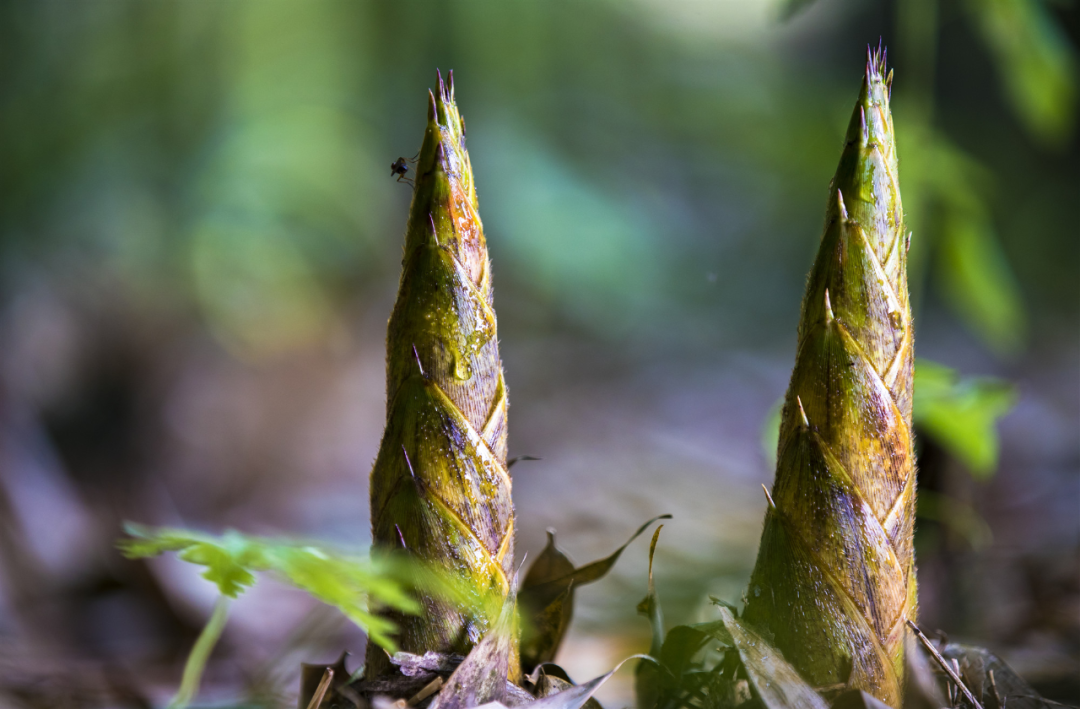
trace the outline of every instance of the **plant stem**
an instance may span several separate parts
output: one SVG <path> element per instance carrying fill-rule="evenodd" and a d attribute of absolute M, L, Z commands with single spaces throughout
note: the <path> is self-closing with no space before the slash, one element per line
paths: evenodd
<path fill-rule="evenodd" d="M 186 661 L 179 690 L 168 706 L 172 709 L 184 709 L 197 695 L 206 664 L 227 622 L 230 599 L 222 594 L 217 600 L 211 615 L 196 641 Z"/>

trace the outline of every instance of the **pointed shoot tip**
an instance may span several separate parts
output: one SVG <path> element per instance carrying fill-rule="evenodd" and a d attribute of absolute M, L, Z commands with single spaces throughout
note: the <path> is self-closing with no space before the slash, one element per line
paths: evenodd
<path fill-rule="evenodd" d="M 447 102 L 449 99 L 449 95 L 446 84 L 440 70 L 437 69 L 437 80 L 439 91 L 439 97 L 443 102 Z"/>
<path fill-rule="evenodd" d="M 883 42 L 883 38 L 879 36 L 879 43 L 875 49 L 869 44 L 867 45 L 866 78 L 867 82 L 880 81 L 885 77 L 887 64 L 887 48 Z"/>

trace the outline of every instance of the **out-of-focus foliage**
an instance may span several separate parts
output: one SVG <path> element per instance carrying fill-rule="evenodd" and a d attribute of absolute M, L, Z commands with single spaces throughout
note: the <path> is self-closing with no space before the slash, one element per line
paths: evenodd
<path fill-rule="evenodd" d="M 1073 131 L 1077 94 L 1077 79 L 1076 55 L 1062 29 L 1051 16 L 1047 0 L 964 0 L 968 11 L 994 57 L 1012 108 L 1034 137 L 1049 145 L 1061 145 Z"/>
<path fill-rule="evenodd" d="M 416 86 L 428 83 L 436 56 L 448 56 L 468 81 L 462 100 L 471 123 L 483 127 L 471 144 L 503 282 L 526 283 L 530 316 L 565 319 L 607 338 L 637 333 L 703 332 L 695 318 L 741 297 L 755 280 L 753 267 L 730 273 L 728 264 L 788 253 L 815 220 L 794 195 L 806 195 L 833 151 L 840 129 L 831 118 L 839 83 L 816 67 L 793 68 L 794 50 L 770 45 L 799 37 L 816 6 L 777 26 L 771 2 L 750 3 L 726 20 L 724 43 L 684 37 L 649 23 L 661 8 L 643 0 L 640 13 L 628 14 L 599 1 L 582 7 L 455 4 L 429 14 L 414 6 L 269 2 L 216 5 L 176 3 L 82 6 L 60 15 L 48 4 L 12 4 L 4 10 L 4 63 L 13 68 L 2 87 L 0 212 L 7 281 L 45 265 L 99 271 L 152 301 L 192 303 L 218 341 L 242 359 L 255 361 L 338 336 L 344 306 L 367 279 L 390 269 L 407 188 L 386 176 L 386 164 L 413 144 Z M 989 231 L 1000 228 L 983 191 L 974 207 L 949 194 L 968 191 L 967 174 L 919 201 L 919 173 L 934 180 L 946 140 L 905 140 L 901 164 L 919 245 L 940 231 L 945 264 L 964 262 L 945 293 L 992 343 L 1018 338 L 1019 297 Z M 761 317 L 774 316 L 804 268 L 791 257 L 747 308 L 724 314 L 722 327 L 760 328 Z M 407 26 L 429 54 L 404 52 L 397 26 Z M 980 239 L 952 236 L 957 221 L 976 223 Z M 957 218 L 923 218 L 920 201 L 931 211 L 939 201 Z M 570 28 L 552 53 L 545 31 L 556 26 Z M 994 326 L 985 315 L 1005 299 L 1009 304 Z M 48 43 L 23 30 L 49 26 Z M 898 66 L 897 91 L 915 79 Z M 1060 30 L 1048 30 L 1033 37 L 1059 42 Z M 1058 93 L 1065 97 L 1072 80 L 1066 72 Z M 1054 24 L 1040 5 L 1041 26 Z M 897 130 L 915 131 L 901 115 Z"/>
<path fill-rule="evenodd" d="M 419 605 L 406 591 L 405 579 L 410 578 L 396 562 L 355 557 L 321 545 L 251 537 L 231 530 L 218 537 L 180 529 L 152 529 L 128 524 L 127 530 L 131 537 L 120 542 L 121 549 L 128 558 L 144 558 L 177 551 L 183 561 L 206 567 L 203 577 L 216 584 L 222 596 L 233 598 L 255 582 L 255 572 L 271 571 L 321 601 L 337 608 L 347 617 L 365 630 L 373 640 L 392 652 L 396 649 L 391 635 L 396 628 L 392 622 L 370 612 L 369 604 L 381 605 L 406 613 L 419 613 Z"/>
<path fill-rule="evenodd" d="M 1022 349 L 1027 337 L 1027 317 L 1015 278 L 995 234 L 989 201 L 993 189 L 991 177 L 986 169 L 940 132 L 929 129 L 917 121 L 907 121 L 898 130 L 907 129 L 914 148 L 905 152 L 901 143 L 905 185 L 912 185 L 906 211 L 920 234 L 937 238 L 929 247 L 936 251 L 936 273 L 941 292 L 955 312 L 995 351 L 1002 354 L 1014 354 Z M 915 239 L 913 249 L 917 255 L 923 254 L 927 247 Z"/>
<path fill-rule="evenodd" d="M 780 16 L 784 18 L 790 18 L 800 11 L 814 3 L 817 0 L 779 0 L 778 5 Z"/>
<path fill-rule="evenodd" d="M 920 490 L 917 502 L 918 507 L 917 516 L 924 520 L 931 520 L 940 524 L 967 543 L 973 549 L 977 551 L 985 549 L 993 540 L 993 534 L 986 520 L 969 504 L 954 497 L 928 490 Z"/>
<path fill-rule="evenodd" d="M 1014 276 L 1002 252 L 989 217 L 980 206 L 967 210 L 957 209 L 944 218 L 938 265 L 942 290 L 955 309 L 983 339 L 986 343 L 999 352 L 1014 353 L 1022 347 L 1027 334 L 1027 321 Z"/>
<path fill-rule="evenodd" d="M 998 437 L 995 430 L 998 420 L 1012 409 L 1018 398 L 1016 387 L 1008 382 L 992 377 L 976 377 L 962 378 L 954 370 L 926 360 L 919 360 L 916 367 L 915 386 L 914 418 L 920 429 L 963 462 L 977 477 L 984 478 L 992 474 L 997 464 L 999 449 Z"/>
<path fill-rule="evenodd" d="M 220 77 L 227 93 L 203 154 L 190 175 L 191 208 L 189 257 L 195 296 L 216 335 L 233 351 L 242 356 L 270 355 L 325 337 L 333 321 L 332 297 L 335 260 L 355 261 L 365 242 L 354 235 L 366 232 L 373 192 L 367 183 L 376 177 L 359 169 L 368 160 L 369 141 L 342 91 L 359 70 L 346 60 L 351 39 L 348 29 L 335 25 L 336 12 L 326 3 L 305 7 L 278 5 L 262 13 L 245 8 L 213 11 L 225 25 L 227 70 Z"/>

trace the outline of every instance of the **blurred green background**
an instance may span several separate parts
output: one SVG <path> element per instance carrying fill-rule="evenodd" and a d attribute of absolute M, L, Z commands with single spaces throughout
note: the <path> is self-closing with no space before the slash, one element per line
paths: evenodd
<path fill-rule="evenodd" d="M 390 162 L 418 151 L 434 69 L 453 69 L 494 269 L 500 333 L 511 403 L 511 454 L 542 457 L 514 468 L 520 552 L 539 553 L 550 525 L 576 562 L 607 554 L 647 517 L 672 512 L 657 553 L 657 587 L 671 621 L 707 617 L 709 593 L 737 602 L 754 560 L 770 469 L 768 420 L 790 373 L 800 297 L 822 226 L 826 194 L 870 43 L 889 47 L 903 196 L 912 239 L 911 281 L 920 356 L 920 582 L 923 625 L 991 646 L 1052 696 L 1077 701 L 1080 670 L 1080 156 L 1076 132 L 1078 10 L 1068 0 L 616 0 L 525 2 L 96 1 L 0 4 L 0 652 L 0 697 L 17 706 L 144 706 L 170 696 L 182 657 L 213 604 L 213 590 L 182 564 L 122 561 L 112 547 L 122 521 L 302 534 L 360 547 L 369 541 L 366 477 L 382 431 L 384 327 L 395 293 L 410 188 L 388 176 Z M 298 661 L 326 661 L 363 641 L 343 620 L 270 583 L 242 598 L 210 669 L 207 696 L 290 703 Z M 611 578 L 578 593 L 578 616 L 560 658 L 575 679 L 588 679 L 647 646 L 648 624 L 633 613 L 645 589 L 645 543 L 636 542 Z M 611 684 L 602 700 L 628 703 L 625 681 Z"/>

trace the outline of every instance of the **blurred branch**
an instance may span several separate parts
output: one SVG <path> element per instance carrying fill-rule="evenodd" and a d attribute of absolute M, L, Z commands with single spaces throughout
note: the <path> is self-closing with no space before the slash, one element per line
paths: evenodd
<path fill-rule="evenodd" d="M 993 184 L 991 173 L 941 132 L 905 113 L 900 123 L 909 138 L 901 156 L 907 188 L 905 195 L 905 217 L 915 236 L 912 241 L 912 288 L 917 298 L 920 282 L 925 279 L 931 266 L 945 302 L 971 331 L 994 352 L 1000 355 L 1012 355 L 1021 351 L 1027 340 L 1028 318 L 1019 286 L 997 236 L 989 203 Z M 934 261 L 926 263 L 932 253 Z"/>
<path fill-rule="evenodd" d="M 1042 0 L 966 0 L 969 15 L 988 46 L 997 65 L 1008 101 L 1030 134 L 1045 146 L 1061 147 L 1073 132 L 1077 93 L 1076 86 L 1077 72 L 1075 52 L 1064 32 Z"/>

